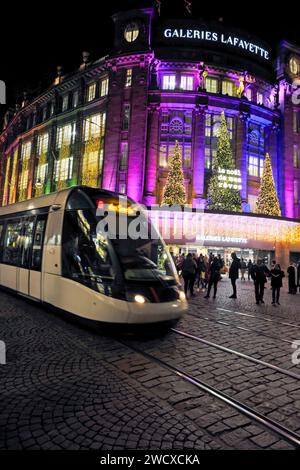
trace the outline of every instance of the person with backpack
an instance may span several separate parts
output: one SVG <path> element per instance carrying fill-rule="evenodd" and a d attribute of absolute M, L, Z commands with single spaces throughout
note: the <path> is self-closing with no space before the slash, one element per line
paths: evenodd
<path fill-rule="evenodd" d="M 285 275 L 281 268 L 279 264 L 276 264 L 271 270 L 270 272 L 271 276 L 272 298 L 272 305 L 276 305 L 275 304 L 276 301 L 277 305 L 280 305 L 279 301 L 280 297 L 280 290 L 283 284 L 282 285 L 282 280 Z"/>

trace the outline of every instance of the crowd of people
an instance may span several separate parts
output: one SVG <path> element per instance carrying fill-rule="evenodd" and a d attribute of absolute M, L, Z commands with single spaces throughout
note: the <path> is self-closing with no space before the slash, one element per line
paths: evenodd
<path fill-rule="evenodd" d="M 210 252 L 209 256 L 192 253 L 185 254 L 183 253 L 173 258 L 178 272 L 183 277 L 185 295 L 189 293 L 191 297 L 195 297 L 195 289 L 205 292 L 204 298 L 209 299 L 212 291 L 214 300 L 216 298 L 219 282 L 222 278 L 222 274 L 228 273 L 231 282 L 232 290 L 232 294 L 230 298 L 237 299 L 237 287 L 236 283 L 239 278 L 243 281 L 246 281 L 246 271 L 248 276 L 248 280 L 253 280 L 256 304 L 264 304 L 264 293 L 268 277 L 270 279 L 272 292 L 272 304 L 280 305 L 280 292 L 283 285 L 283 280 L 285 274 L 280 265 L 274 260 L 268 268 L 264 260 L 259 258 L 254 262 L 237 257 L 236 253 L 231 253 L 231 261 L 228 268 L 220 254 L 216 255 Z M 288 284 L 288 294 L 297 294 L 298 287 L 300 293 L 300 260 L 297 264 L 291 261 L 287 270 Z"/>

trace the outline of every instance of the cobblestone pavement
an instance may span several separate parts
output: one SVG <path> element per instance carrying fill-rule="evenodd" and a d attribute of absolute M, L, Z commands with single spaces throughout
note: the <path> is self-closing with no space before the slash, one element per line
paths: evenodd
<path fill-rule="evenodd" d="M 128 336 L 122 339 L 104 335 L 99 328 L 88 328 L 49 311 L 41 306 L 0 291 L 0 339 L 7 343 L 7 365 L 0 365 L 0 449 L 96 449 L 100 450 L 145 449 L 287 449 L 296 447 L 276 433 L 217 398 L 178 377 L 170 370 L 133 349 L 141 350 L 191 375 L 300 435 L 300 366 L 292 363 L 293 342 L 300 339 L 300 295 L 291 296 L 283 292 L 280 307 L 270 306 L 270 289 L 266 290 L 265 305 L 256 306 L 252 282 L 238 283 L 238 300 L 229 299 L 230 291 L 229 280 L 222 279 L 216 300 L 205 300 L 202 291 L 190 300 L 189 313 L 176 325 L 176 330 L 192 335 L 207 343 L 183 335 L 173 330 L 163 336 L 142 338 Z"/>

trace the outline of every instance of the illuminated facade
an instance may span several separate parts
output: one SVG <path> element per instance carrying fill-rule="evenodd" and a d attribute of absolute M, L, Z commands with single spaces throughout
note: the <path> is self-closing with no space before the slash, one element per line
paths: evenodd
<path fill-rule="evenodd" d="M 203 24 L 194 20 L 162 21 L 155 17 L 152 8 L 119 13 L 114 16 L 115 34 L 113 54 L 91 63 L 87 54 L 83 54 L 83 63 L 75 73 L 64 76 L 60 67 L 54 84 L 41 95 L 31 100 L 26 99 L 14 112 L 8 111 L 0 139 L 1 189 L 1 201 L 3 205 L 76 184 L 86 184 L 125 193 L 136 200 L 149 205 L 160 204 L 168 172 L 168 160 L 178 140 L 182 153 L 186 196 L 188 204 L 195 208 L 205 209 L 208 183 L 211 175 L 212 161 L 216 152 L 221 112 L 225 112 L 234 156 L 241 180 L 241 194 L 244 212 L 248 213 L 254 210 L 259 189 L 265 154 L 270 153 L 276 188 L 283 217 L 300 219 L 300 96 L 293 84 L 300 76 L 300 48 L 283 41 L 277 51 L 272 51 L 269 46 L 245 33 L 228 30 L 221 22 Z"/>

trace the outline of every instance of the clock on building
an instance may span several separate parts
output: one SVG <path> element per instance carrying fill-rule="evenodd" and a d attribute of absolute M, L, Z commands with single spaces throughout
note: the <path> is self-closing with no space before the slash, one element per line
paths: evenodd
<path fill-rule="evenodd" d="M 289 61 L 289 67 L 291 74 L 296 75 L 298 75 L 300 72 L 300 58 L 293 56 L 292 56 Z"/>
<path fill-rule="evenodd" d="M 139 25 L 135 22 L 130 22 L 132 23 L 127 24 L 125 28 L 124 35 L 126 41 L 131 43 L 135 41 L 138 38 L 140 31 Z"/>

